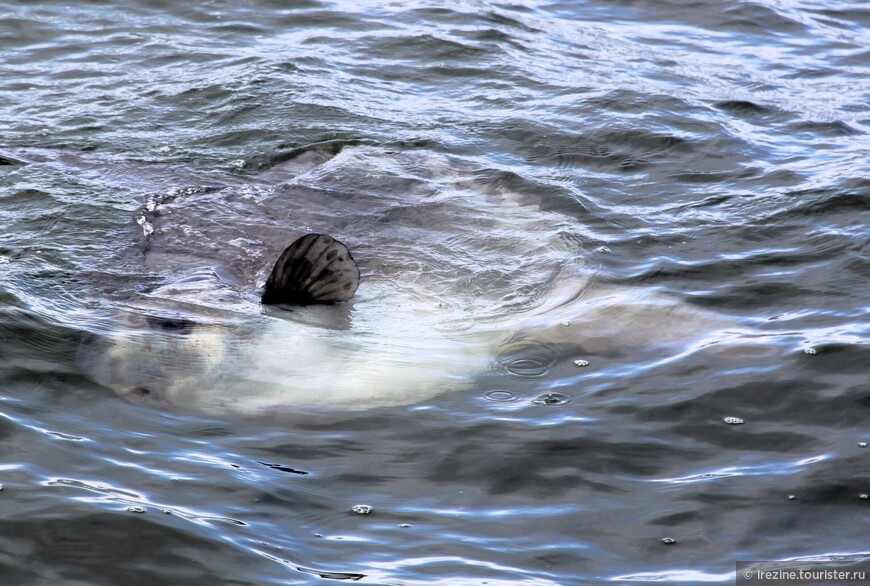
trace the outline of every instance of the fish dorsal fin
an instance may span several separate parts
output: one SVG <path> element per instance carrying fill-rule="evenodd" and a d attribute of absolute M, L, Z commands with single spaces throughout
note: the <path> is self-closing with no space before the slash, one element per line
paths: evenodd
<path fill-rule="evenodd" d="M 266 283 L 261 303 L 268 304 L 290 304 L 301 305 L 347 301 L 353 296 L 359 285 L 360 273 L 357 265 L 346 246 L 328 235 L 320 234 L 309 234 L 300 238 L 287 247 L 276 263 Z"/>

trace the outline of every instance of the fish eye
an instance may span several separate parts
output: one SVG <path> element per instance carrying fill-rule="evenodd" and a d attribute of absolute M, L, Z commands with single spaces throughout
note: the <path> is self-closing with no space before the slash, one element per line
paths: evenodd
<path fill-rule="evenodd" d="M 148 388 L 143 386 L 137 386 L 129 389 L 122 395 L 128 400 L 135 403 L 150 403 L 159 400 L 159 395 L 155 392 Z"/>
<path fill-rule="evenodd" d="M 147 321 L 152 327 L 166 331 L 178 333 L 189 333 L 196 324 L 191 320 L 183 318 L 169 318 L 157 316 L 147 316 Z"/>

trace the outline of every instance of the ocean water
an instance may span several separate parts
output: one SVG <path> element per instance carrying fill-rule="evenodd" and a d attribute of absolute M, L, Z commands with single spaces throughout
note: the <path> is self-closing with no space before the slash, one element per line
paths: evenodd
<path fill-rule="evenodd" d="M 366 584 L 571 585 L 604 583 L 733 584 L 736 560 L 834 560 L 844 568 L 870 561 L 870 367 L 868 278 L 870 274 L 870 10 L 865 2 L 544 1 L 376 2 L 267 1 L 183 3 L 107 0 L 0 3 L 0 583 L 29 585 L 320 584 L 341 580 Z M 256 320 L 283 319 L 258 306 L 256 294 L 286 225 L 291 232 L 328 228 L 347 240 L 364 269 L 361 303 L 375 304 L 378 290 L 442 299 L 455 319 L 466 310 L 509 329 L 532 311 L 543 335 L 496 353 L 452 388 L 331 417 L 327 398 L 319 412 L 237 413 L 120 398 L 81 355 L 113 332 L 132 327 L 158 341 L 184 335 L 188 321 L 161 320 L 130 326 L 120 318 L 145 308 L 231 333 Z M 165 365 L 145 346 L 120 362 L 150 376 Z M 589 291 L 619 291 L 616 305 L 596 305 Z M 375 325 L 403 315 L 401 305 L 371 313 Z M 200 385 L 212 389 L 232 370 L 216 359 L 216 375 Z M 364 344 L 358 359 L 376 362 L 390 355 Z M 558 282 L 570 283 L 569 302 L 558 301 Z M 342 156 L 352 161 L 334 172 L 322 171 Z M 184 364 L 175 363 L 167 380 L 183 376 Z M 152 217 L 161 204 L 176 214 Z"/>

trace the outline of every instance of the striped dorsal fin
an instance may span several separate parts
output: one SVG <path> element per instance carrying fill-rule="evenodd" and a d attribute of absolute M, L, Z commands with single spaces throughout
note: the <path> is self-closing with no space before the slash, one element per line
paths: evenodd
<path fill-rule="evenodd" d="M 360 273 L 357 265 L 346 246 L 328 235 L 320 234 L 309 234 L 300 238 L 287 247 L 276 263 L 266 283 L 261 303 L 268 304 L 286 304 L 305 305 L 319 303 L 332 303 L 350 300 L 359 286 Z"/>

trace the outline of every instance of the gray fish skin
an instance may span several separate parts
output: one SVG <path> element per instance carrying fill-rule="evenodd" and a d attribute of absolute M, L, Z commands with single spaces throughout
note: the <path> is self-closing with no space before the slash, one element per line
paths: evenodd
<path fill-rule="evenodd" d="M 484 376 L 523 376 L 511 370 L 516 357 L 545 355 L 555 366 L 577 358 L 623 360 L 649 368 L 699 350 L 721 353 L 759 336 L 744 337 L 729 318 L 691 306 L 652 287 L 607 286 L 586 263 L 582 247 L 597 235 L 577 218 L 546 206 L 533 185 L 520 182 L 521 192 L 496 169 L 473 170 L 466 162 L 433 152 L 350 145 L 331 157 L 315 151 L 251 176 L 200 170 L 181 165 L 153 165 L 100 154 L 47 151 L 11 153 L 49 173 L 78 174 L 103 186 L 112 185 L 132 199 L 148 193 L 134 220 L 122 226 L 87 264 L 91 274 L 75 311 L 64 311 L 61 317 L 89 334 L 76 358 L 83 375 L 129 400 L 197 413 L 275 417 L 312 413 L 345 416 L 371 409 L 414 405 L 452 391 L 473 389 Z M 324 251 L 340 244 L 324 234 L 341 235 L 360 262 L 365 282 L 345 303 L 325 303 L 316 261 L 308 257 L 319 241 Z M 290 259 L 298 253 L 311 280 L 306 296 L 276 297 L 278 302 L 322 301 L 306 305 L 261 305 L 264 291 L 280 291 L 277 281 L 301 282 Z M 528 389 L 555 388 L 559 380 L 527 381 Z M 308 233 L 301 242 L 276 264 L 289 242 Z M 270 276 L 269 270 L 277 273 L 268 288 L 257 290 Z"/>
<path fill-rule="evenodd" d="M 286 248 L 276 263 L 266 283 L 264 293 L 261 300 L 262 304 L 282 304 L 305 305 L 320 303 L 335 303 L 349 300 L 358 289 L 360 278 L 360 271 L 347 246 L 330 236 L 322 234 L 307 234 L 294 242 Z"/>

